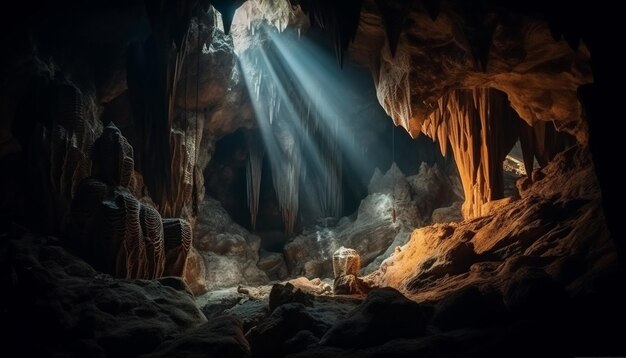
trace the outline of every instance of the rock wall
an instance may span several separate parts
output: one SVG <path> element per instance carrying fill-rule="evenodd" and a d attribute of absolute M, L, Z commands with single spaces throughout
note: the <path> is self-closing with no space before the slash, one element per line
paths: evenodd
<path fill-rule="evenodd" d="M 217 14 L 208 4 L 185 0 L 176 7 L 156 8 L 149 3 L 135 2 L 118 6 L 62 4 L 46 13 L 41 9 L 29 12 L 24 23 L 5 23 L 16 36 L 11 42 L 19 44 L 4 61 L 0 86 L 2 113 L 0 124 L 0 163 L 3 185 L 1 200 L 1 223 L 4 228 L 13 222 L 35 231 L 72 238 L 72 245 L 85 255 L 98 269 L 124 277 L 153 278 L 168 274 L 182 275 L 197 284 L 194 290 L 203 291 L 204 266 L 191 244 L 193 223 L 204 194 L 203 170 L 209 162 L 214 142 L 225 134 L 252 123 L 252 110 L 247 101 L 247 92 L 239 77 L 231 39 L 216 27 Z M 103 131 L 104 124 L 114 123 L 117 127 L 105 130 L 112 147 L 98 149 L 95 141 Z M 162 221 L 162 217 L 183 218 L 179 221 Z M 190 270 L 186 270 L 188 254 L 192 259 Z M 179 229 L 172 231 L 168 227 L 171 223 Z"/>

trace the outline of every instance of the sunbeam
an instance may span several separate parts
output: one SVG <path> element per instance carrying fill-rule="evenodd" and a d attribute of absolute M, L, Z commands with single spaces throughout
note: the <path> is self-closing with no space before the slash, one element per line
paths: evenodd
<path fill-rule="evenodd" d="M 334 58 L 328 52 L 292 31 L 279 32 L 274 27 L 266 26 L 261 28 L 258 38 L 266 39 L 252 45 L 239 55 L 239 61 L 254 107 L 257 123 L 261 133 L 267 158 L 271 164 L 274 186 L 284 221 L 286 232 L 292 233 L 298 217 L 300 200 L 321 217 L 340 217 L 343 213 L 343 163 L 353 166 L 356 172 L 365 173 L 363 181 L 367 180 L 368 166 L 363 147 L 354 137 L 354 124 L 349 120 L 359 114 L 359 109 L 352 103 L 361 103 L 352 99 L 358 99 L 361 84 L 339 69 Z M 249 196 L 254 197 L 255 193 L 249 186 Z M 254 221 L 254 210 L 250 210 Z M 366 181 L 360 184 L 366 186 Z"/>

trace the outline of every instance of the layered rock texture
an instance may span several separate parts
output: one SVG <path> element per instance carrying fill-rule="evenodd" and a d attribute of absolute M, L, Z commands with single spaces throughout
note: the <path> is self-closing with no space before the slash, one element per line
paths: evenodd
<path fill-rule="evenodd" d="M 48 356 L 58 354 L 101 357 L 110 356 L 136 356 L 150 352 L 171 350 L 165 342 L 190 329 L 201 326 L 206 319 L 195 303 L 185 284 L 179 279 L 171 277 L 169 281 L 119 280 L 98 272 L 83 261 L 69 254 L 52 239 L 28 237 L 17 238 L 3 237 L 2 248 L 2 260 L 10 264 L 6 284 L 6 293 L 3 297 L 2 326 L 10 328 L 3 339 L 3 346 L 26 355 Z M 37 345 L 31 341 L 36 336 Z"/>
<path fill-rule="evenodd" d="M 103 131 L 101 137 L 96 140 L 92 149 L 91 158 L 94 165 L 94 175 L 83 180 L 78 184 L 71 206 L 71 212 L 68 231 L 71 238 L 70 245 L 102 272 L 113 274 L 119 277 L 152 279 L 167 275 L 186 276 L 187 260 L 191 248 L 192 234 L 189 223 L 181 219 L 162 219 L 158 211 L 149 203 L 141 203 L 130 190 L 137 192 L 137 180 L 134 175 L 133 148 L 115 125 L 111 123 Z"/>

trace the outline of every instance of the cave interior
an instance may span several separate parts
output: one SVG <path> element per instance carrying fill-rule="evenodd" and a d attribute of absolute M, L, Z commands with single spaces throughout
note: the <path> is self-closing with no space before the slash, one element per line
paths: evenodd
<path fill-rule="evenodd" d="M 57 2 L 18 2 L 2 11 L 0 26 L 5 49 L 0 70 L 0 272 L 4 288 L 0 302 L 2 352 L 19 356 L 92 357 L 342 357 L 625 356 L 624 326 L 626 319 L 624 229 L 619 220 L 624 186 L 618 173 L 620 133 L 610 121 L 619 114 L 619 57 L 610 38 L 621 19 L 602 2 L 576 4 L 564 1 L 364 0 L 65 0 Z"/>

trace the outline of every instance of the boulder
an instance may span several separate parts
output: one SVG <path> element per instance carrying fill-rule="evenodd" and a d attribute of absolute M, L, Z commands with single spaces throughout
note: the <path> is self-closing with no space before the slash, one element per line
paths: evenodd
<path fill-rule="evenodd" d="M 0 251 L 8 254 L 7 262 L 11 262 L 12 280 L 7 283 L 5 298 L 10 302 L 10 309 L 3 315 L 2 324 L 8 344 L 4 348 L 30 356 L 136 356 L 153 352 L 166 338 L 178 335 L 206 322 L 206 318 L 198 308 L 191 295 L 186 291 L 184 282 L 178 278 L 166 278 L 162 281 L 119 279 L 87 269 L 87 264 L 58 246 L 49 238 L 42 239 L 25 237 L 7 244 Z M 32 337 L 37 337 L 37 343 L 33 344 Z"/>
<path fill-rule="evenodd" d="M 356 276 L 351 274 L 342 274 L 334 279 L 333 292 L 336 295 L 348 295 L 363 294 L 366 290 L 366 286 L 363 281 Z"/>
<path fill-rule="evenodd" d="M 207 197 L 200 206 L 199 212 L 195 227 L 194 246 L 203 260 L 206 267 L 205 272 L 205 280 L 207 284 L 207 289 L 211 290 L 240 285 L 261 285 L 269 282 L 268 275 L 256 265 L 259 260 L 260 238 L 250 233 L 232 220 L 228 214 L 217 200 Z M 270 273 L 280 275 L 280 264 Z M 269 263 L 265 261 L 265 267 Z"/>
<path fill-rule="evenodd" d="M 270 252 L 262 250 L 260 254 L 260 258 L 257 265 L 261 270 L 265 272 L 270 279 L 280 280 L 287 279 L 288 273 L 284 257 L 281 253 Z"/>
<path fill-rule="evenodd" d="M 393 288 L 384 288 L 371 290 L 364 302 L 348 314 L 346 318 L 339 321 L 329 329 L 321 339 L 320 344 L 330 346 L 350 348 L 366 347 L 378 345 L 395 338 L 414 338 L 423 334 L 427 324 L 428 320 L 420 305 L 410 300 Z"/>
<path fill-rule="evenodd" d="M 187 357 L 191 358 L 196 357 L 223 358 L 221 357 L 244 358 L 250 357 L 250 348 L 244 336 L 242 329 L 242 323 L 239 319 L 229 316 L 221 316 L 213 319 L 212 320 L 160 344 L 154 352 L 150 354 L 141 356 L 145 358 L 154 357 Z"/>
<path fill-rule="evenodd" d="M 475 286 L 468 286 L 451 294 L 437 303 L 435 313 L 433 319 L 433 324 L 444 330 L 448 330 L 472 327 L 484 327 L 497 322 L 498 319 L 503 317 L 504 307 L 501 295 L 495 292 L 491 293 L 483 293 Z"/>
<path fill-rule="evenodd" d="M 295 340 L 301 342 L 297 345 L 303 345 L 303 339 L 302 335 L 321 337 L 328 329 L 330 325 L 326 322 L 324 317 L 316 312 L 311 308 L 299 303 L 288 303 L 280 306 L 265 320 L 250 330 L 245 336 L 250 343 L 253 357 L 280 357 L 285 355 L 286 342 L 290 342 L 288 346 L 294 348 L 294 339 L 300 331 L 309 331 L 310 334 L 301 333 L 299 338 Z"/>
<path fill-rule="evenodd" d="M 280 284 L 275 284 L 273 285 L 269 295 L 269 307 L 270 311 L 273 311 L 280 306 L 287 303 L 294 303 L 294 302 L 306 305 L 312 305 L 312 301 L 313 299 L 312 295 L 304 292 L 290 283 L 289 282 L 284 285 Z"/>

